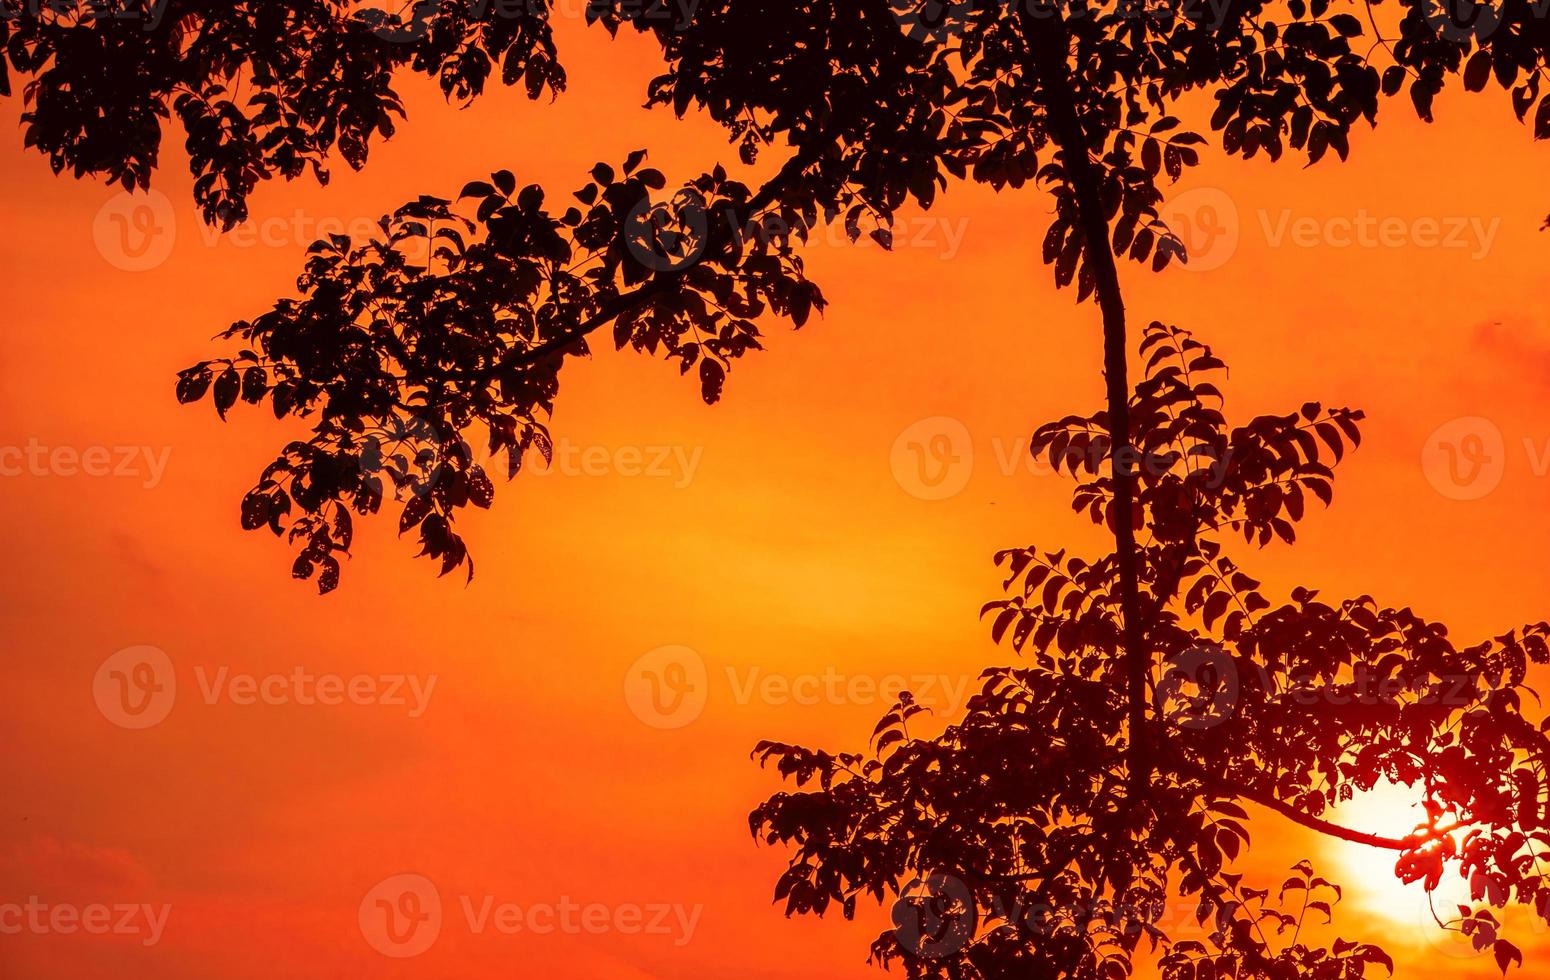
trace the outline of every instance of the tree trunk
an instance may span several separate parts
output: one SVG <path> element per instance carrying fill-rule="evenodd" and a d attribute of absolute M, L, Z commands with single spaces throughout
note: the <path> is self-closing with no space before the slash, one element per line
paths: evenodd
<path fill-rule="evenodd" d="M 1135 498 L 1135 454 L 1131 446 L 1128 411 L 1129 394 L 1125 312 L 1097 170 L 1090 159 L 1088 142 L 1079 118 L 1068 68 L 1069 35 L 1058 4 L 1042 8 L 1036 15 L 1029 3 L 1017 4 L 1035 76 L 1042 93 L 1050 134 L 1060 150 L 1066 176 L 1076 204 L 1087 266 L 1092 273 L 1102 318 L 1114 505 L 1113 525 L 1119 574 L 1120 600 L 1128 691 L 1128 733 L 1133 797 L 1140 798 L 1150 780 L 1152 765 L 1147 736 L 1147 684 L 1151 666 L 1143 634 L 1138 595 L 1138 556 L 1132 517 Z"/>

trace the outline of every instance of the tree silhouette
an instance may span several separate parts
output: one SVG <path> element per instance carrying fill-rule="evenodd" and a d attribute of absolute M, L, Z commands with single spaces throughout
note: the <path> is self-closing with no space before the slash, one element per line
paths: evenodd
<path fill-rule="evenodd" d="M 1464 844 L 1466 870 L 1492 898 L 1538 902 L 1537 879 L 1517 872 L 1525 848 L 1496 784 L 1435 783 L 1450 735 L 1419 694 L 1419 719 L 1355 722 L 1333 712 L 1302 742 L 1277 717 L 1279 681 L 1262 686 L 1266 723 L 1250 701 L 1236 717 L 1269 727 L 1256 738 L 1209 744 L 1254 748 L 1225 760 L 1156 723 L 1157 666 L 1193 633 L 1168 614 L 1179 588 L 1236 645 L 1255 610 L 1217 607 L 1266 602 L 1224 567 L 1199 510 L 1207 504 L 1252 535 L 1289 537 L 1306 493 L 1329 492 L 1314 438 L 1354 438 L 1354 413 L 1255 423 L 1229 437 L 1187 381 L 1189 404 L 1164 372 L 1131 391 L 1117 256 L 1162 267 L 1187 255 L 1159 216 L 1160 183 L 1197 164 L 1201 136 L 1182 128 L 1174 106 L 1198 88 L 1216 97 L 1211 123 L 1229 154 L 1348 155 L 1350 129 L 1406 85 L 1421 116 L 1451 74 L 1479 90 L 1485 66 L 1512 95 L 1521 118 L 1537 100 L 1542 30 L 1527 6 L 1457 24 L 1420 5 L 1407 7 L 1385 68 L 1352 48 L 1362 21 L 1327 5 L 1230 3 L 1209 23 L 1177 6 L 899 2 L 884 19 L 878 3 L 776 11 L 770 3 L 707 2 L 685 29 L 647 22 L 610 3 L 592 8 L 609 30 L 630 26 L 656 36 L 669 69 L 650 86 L 650 103 L 706 110 L 729 130 L 744 163 L 781 141 L 792 148 L 778 175 L 754 192 L 716 168 L 655 199 L 668 182 L 633 155 L 620 171 L 601 164 L 562 214 L 506 171 L 463 189 L 473 211 L 425 197 L 385 220 L 383 243 L 320 242 L 295 299 L 233 329 L 246 351 L 184 372 L 178 396 L 194 401 L 212 384 L 218 412 L 274 389 L 276 410 L 318 418 L 312 439 L 291 444 L 244 501 L 243 522 L 302 542 L 294 573 L 334 588 L 354 513 L 377 511 L 390 481 L 403 505 L 400 522 L 447 573 L 467 560 L 454 512 L 492 502 L 492 482 L 474 463 L 465 433 L 477 423 L 514 473 L 529 446 L 548 447 L 545 427 L 564 357 L 585 352 L 588 335 L 611 324 L 615 343 L 698 367 L 703 398 L 717 400 L 731 360 L 758 346 L 754 319 L 766 309 L 800 324 L 824 303 L 795 252 L 815 226 L 833 220 L 888 245 L 893 214 L 909 200 L 928 208 L 951 176 L 1014 189 L 1036 179 L 1057 204 L 1042 252 L 1058 283 L 1097 299 L 1104 335 L 1107 409 L 1086 422 L 1083 437 L 1110 466 L 1079 498 L 1116 536 L 1110 559 L 1047 571 L 1049 556 L 1011 559 L 1045 591 L 999 610 L 997 627 L 1082 664 L 1016 679 L 1033 698 L 1062 708 L 1028 732 L 1072 741 L 1041 757 L 1054 790 L 1033 779 L 1014 795 L 1047 819 L 1039 841 L 1060 840 L 1057 854 L 1001 833 L 999 800 L 926 810 L 919 835 L 958 840 L 964 849 L 940 855 L 913 840 L 891 802 L 914 804 L 942 755 L 961 748 L 961 766 L 981 780 L 1020 743 L 1015 733 L 972 717 L 936 743 L 912 742 L 841 787 L 829 757 L 768 744 L 798 778 L 823 773 L 826 793 L 776 798 L 756 813 L 756 827 L 800 847 L 781 889 L 791 911 L 817 910 L 944 870 L 969 883 L 966 914 L 1026 899 L 1130 909 L 1161 897 L 1176 869 L 1214 916 L 1217 951 L 1240 973 L 1356 976 L 1383 955 L 1371 946 L 1271 948 L 1258 927 L 1283 913 L 1221 869 L 1246 834 L 1232 799 L 1252 799 L 1323 831 L 1399 851 L 1404 873 L 1437 884 L 1442 859 L 1461 845 L 1436 822 L 1452 812 L 1485 830 Z M 1365 601 L 1330 610 L 1302 594 L 1269 621 L 1343 636 L 1319 654 L 1235 647 L 1232 662 L 1271 671 L 1310 670 L 1325 683 L 1436 630 Z M 1127 918 L 1110 957 L 1055 932 L 1032 942 L 997 929 L 945 960 L 909 956 L 911 971 L 992 974 L 1032 964 L 1057 974 L 1124 973 L 1139 933 Z M 1321 820 L 1326 804 L 1381 772 L 1424 789 L 1438 812 L 1414 837 L 1390 841 Z M 1166 406 L 1197 427 L 1189 445 L 1241 441 L 1224 465 L 1240 479 L 1205 493 L 1152 471 L 1178 435 L 1150 418 Z M 1542 765 L 1517 766 L 1517 752 L 1541 751 L 1510 690 L 1480 710 L 1512 719 L 1507 743 L 1468 742 L 1465 769 L 1519 786 Z M 1429 659 L 1386 664 L 1381 679 L 1480 678 L 1484 656 L 1428 651 Z M 1517 956 L 1483 908 L 1460 925 L 1505 963 Z M 1181 974 L 1196 951 L 1183 940 L 1169 952 L 1168 969 Z M 985 868 L 1018 879 L 1013 891 L 986 891 Z M 1503 645 L 1543 653 L 1542 627 Z M 1116 844 L 1082 843 L 1081 817 Z M 890 767 L 925 757 L 918 779 Z M 950 741 L 969 729 L 988 737 L 960 746 Z M 1044 434 L 1063 453 L 1076 435 Z M 873 951 L 885 963 L 894 951 L 886 936 Z M 1324 883 L 1300 871 L 1304 893 Z"/>
<path fill-rule="evenodd" d="M 987 670 L 963 717 L 936 737 L 912 737 L 908 722 L 926 709 L 906 695 L 880 720 L 867 753 L 833 753 L 766 741 L 754 751 L 796 784 L 752 812 L 753 833 L 794 851 L 775 892 L 788 913 L 855 912 L 858 898 L 895 897 L 895 923 L 871 947 L 876 962 L 903 961 L 911 977 L 1126 977 L 1140 942 L 1161 943 L 1163 977 L 1355 978 L 1390 959 L 1375 945 L 1337 940 L 1328 949 L 1307 944 L 1299 928 L 1308 911 L 1328 912 L 1339 891 L 1302 862 L 1276 894 L 1251 886 L 1230 866 L 1251 839 L 1242 803 L 1253 802 L 1323 834 L 1396 852 L 1398 876 L 1435 890 L 1449 861 L 1469 883 L 1477 908 L 1442 915 L 1503 966 L 1522 959 L 1490 910 L 1517 901 L 1550 918 L 1550 892 L 1540 861 L 1550 840 L 1546 779 L 1550 739 L 1520 713 L 1527 662 L 1550 663 L 1550 625 L 1541 622 L 1465 648 L 1453 645 L 1445 626 L 1363 596 L 1331 602 L 1302 587 L 1277 605 L 1227 555 L 1229 539 L 1290 542 L 1310 500 L 1331 501 L 1333 468 L 1359 441 L 1360 412 L 1312 404 L 1231 427 L 1222 413 L 1221 362 L 1185 331 L 1153 322 L 1139 345 L 1148 367 L 1128 406 L 1146 543 L 1138 552 L 1151 702 L 1145 724 L 1156 772 L 1139 786 L 1128 767 L 1127 670 L 1117 554 L 1087 558 L 1028 546 L 998 553 L 1008 595 L 983 607 L 996 642 L 1007 641 L 1029 664 Z M 1101 523 L 1116 504 L 1115 484 L 1098 463 L 1109 453 L 1109 417 L 1103 411 L 1042 426 L 1031 451 L 1077 479 L 1074 509 Z M 1428 816 L 1403 839 L 1387 838 L 1327 820 L 1329 807 L 1385 780 L 1415 788 Z M 1174 894 L 1196 899 L 1203 938 L 1181 937 L 1160 916 Z"/>
<path fill-rule="evenodd" d="M 1047 433 L 1048 447 L 1097 446 L 1109 470 L 1078 493 L 1116 538 L 1110 560 L 1049 573 L 1043 585 L 1085 582 L 1106 597 L 1088 608 L 1111 629 L 1116 675 L 1098 682 L 1125 721 L 1124 732 L 1065 717 L 1082 751 L 1122 747 L 1112 786 L 1092 769 L 1068 768 L 1107 787 L 1079 811 L 1128 828 L 1133 861 L 1091 852 L 1085 887 L 1111 896 L 1182 865 L 1199 892 L 1226 880 L 1197 838 L 1179 837 L 1202 793 L 1251 798 L 1316 824 L 1321 808 L 1295 767 L 1285 785 L 1214 769 L 1207 748 L 1156 724 L 1160 644 L 1189 632 L 1167 614 L 1179 588 L 1214 575 L 1201 612 L 1250 592 L 1195 563 L 1221 561 L 1194 510 L 1210 501 L 1251 535 L 1289 537 L 1306 491 L 1328 491 L 1302 436 L 1354 438 L 1354 413 L 1253 429 L 1241 447 L 1264 480 L 1158 497 L 1167 479 L 1148 470 L 1179 437 L 1147 412 L 1187 409 L 1199 429 L 1188 444 L 1220 442 L 1206 408 L 1155 372 L 1132 391 L 1119 257 L 1161 268 L 1188 255 L 1159 215 L 1163 184 L 1198 164 L 1204 137 L 1181 126 L 1192 96 L 1215 99 L 1209 125 L 1228 155 L 1348 156 L 1351 130 L 1403 90 L 1423 119 L 1450 78 L 1477 92 L 1494 78 L 1539 137 L 1550 135 L 1550 99 L 1540 96 L 1550 30 L 1528 0 L 1414 0 L 1397 4 L 1393 38 L 1380 33 L 1375 3 L 1333 13 L 1328 0 L 1066 2 L 1062 0 L 702 0 L 685 21 L 648 4 L 590 0 L 587 17 L 611 32 L 634 29 L 658 43 L 665 69 L 647 90 L 648 105 L 705 112 L 726 128 L 744 166 L 771 151 L 785 156 L 776 176 L 754 189 L 719 167 L 672 183 L 634 152 L 618 167 L 602 164 L 562 203 L 504 170 L 467 185 L 456 201 L 426 195 L 386 216 L 374 241 L 334 238 L 314 244 L 294 296 L 226 331 L 236 350 L 181 372 L 176 396 L 187 403 L 209 395 L 222 418 L 239 400 L 310 420 L 311 436 L 286 445 L 241 503 L 241 522 L 296 542 L 295 576 L 335 589 L 356 516 L 378 512 L 393 496 L 401 533 L 412 530 L 443 574 L 473 564 L 455 523 L 460 508 L 491 506 L 495 483 L 476 461 L 470 440 L 483 440 L 514 476 L 530 448 L 549 455 L 548 421 L 565 358 L 587 354 L 593 332 L 696 372 L 704 400 L 717 401 L 733 361 L 759 346 L 756 321 L 768 312 L 801 326 L 825 302 L 798 254 L 812 230 L 832 221 L 889 246 L 894 215 L 909 202 L 928 209 L 953 178 L 1015 189 L 1034 182 L 1053 195 L 1056 210 L 1042 247 L 1057 282 L 1098 303 L 1108 405 L 1078 434 Z M 321 180 L 334 150 L 356 167 L 402 111 L 391 83 L 401 69 L 434 76 L 450 99 L 476 98 L 494 71 L 535 97 L 564 88 L 545 6 L 417 0 L 392 13 L 321 0 L 298 4 L 124 3 L 63 9 L 9 1 L 0 24 L 0 94 L 10 90 L 7 64 L 26 77 L 26 139 L 64 168 L 144 188 L 156 163 L 163 121 L 175 113 L 184 130 L 206 220 L 234 225 L 260 179 L 312 172 Z M 1368 631 L 1372 651 L 1389 654 L 1429 628 L 1363 605 L 1331 611 L 1294 597 L 1306 625 L 1342 635 Z M 1348 969 L 1368 952 L 1273 951 L 1234 936 L 1229 948 L 1253 971 Z M 1516 774 L 1512 754 L 1471 745 L 1465 754 L 1494 778 Z M 1103 637 L 1066 635 L 1038 620 L 1027 628 L 1073 657 Z M 1410 864 L 1453 840 L 1434 825 L 1420 839 L 1392 844 Z M 1469 781 L 1438 797 L 1478 824 Z M 802 900 L 820 910 L 840 879 L 832 866 Z M 1368 730 L 1335 727 L 1323 749 L 1334 753 Z M 989 813 L 962 812 L 962 834 L 988 832 Z M 1234 655 L 1273 672 L 1278 662 L 1258 647 Z M 1254 611 L 1213 609 L 1241 632 Z M 1015 603 L 997 613 L 1003 631 L 1024 614 Z M 1503 646 L 1544 649 L 1539 631 Z M 1018 575 L 1046 566 L 1026 556 Z M 1266 734 L 1255 748 L 1287 747 Z M 1181 754 L 1202 768 L 1182 774 Z"/>

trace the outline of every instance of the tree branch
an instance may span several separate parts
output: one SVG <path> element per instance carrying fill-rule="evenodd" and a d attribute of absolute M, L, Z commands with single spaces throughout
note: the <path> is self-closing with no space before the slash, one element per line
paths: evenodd
<path fill-rule="evenodd" d="M 1245 786 L 1207 772 L 1204 768 L 1185 761 L 1173 753 L 1169 760 L 1179 775 L 1195 779 L 1220 791 L 1241 797 L 1273 811 L 1303 826 L 1329 836 L 1355 843 L 1378 848 L 1401 851 L 1413 848 L 1419 841 L 1415 838 L 1398 839 L 1346 828 L 1306 813 L 1279 799 L 1272 794 Z"/>
<path fill-rule="evenodd" d="M 509 370 L 533 365 L 556 353 L 560 353 L 617 318 L 642 306 L 657 296 L 678 286 L 682 278 L 679 274 L 659 274 L 640 286 L 617 296 L 571 330 L 535 346 L 514 351 L 492 366 L 475 371 L 446 373 L 439 377 L 446 380 L 489 379 Z M 775 176 L 765 183 L 747 205 L 747 215 L 754 215 L 773 204 L 820 157 L 838 135 L 840 127 L 837 121 L 831 121 L 813 140 L 785 163 Z"/>
<path fill-rule="evenodd" d="M 1017 5 L 1031 59 L 1031 66 L 1043 93 L 1049 132 L 1060 149 L 1065 173 L 1075 201 L 1084 242 L 1083 255 L 1093 276 L 1102 317 L 1104 344 L 1104 373 L 1107 390 L 1111 475 L 1114 486 L 1113 526 L 1119 570 L 1120 600 L 1127 676 L 1128 720 L 1132 789 L 1137 800 L 1143 796 L 1151 774 L 1150 750 L 1147 744 L 1147 681 L 1151 664 L 1145 645 L 1138 595 L 1138 557 L 1132 515 L 1136 484 L 1128 411 L 1129 394 L 1125 312 L 1098 175 L 1090 159 L 1088 141 L 1077 112 L 1072 81 L 1068 73 L 1069 35 L 1059 4 L 1036 13 L 1032 4 Z"/>

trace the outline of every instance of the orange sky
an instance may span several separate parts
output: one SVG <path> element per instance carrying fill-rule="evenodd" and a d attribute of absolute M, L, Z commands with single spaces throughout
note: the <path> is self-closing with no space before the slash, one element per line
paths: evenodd
<path fill-rule="evenodd" d="M 495 511 L 466 519 L 478 572 L 471 586 L 435 576 L 383 519 L 363 525 L 340 592 L 323 599 L 289 579 L 285 545 L 237 529 L 237 501 L 292 430 L 251 409 L 220 425 L 207 405 L 180 409 L 171 398 L 174 371 L 215 351 L 210 335 L 288 292 L 320 219 L 354 222 L 505 166 L 561 195 L 592 165 L 645 145 L 670 176 L 736 161 L 713 124 L 640 110 L 652 51 L 567 21 L 561 28 L 572 90 L 552 106 L 502 90 L 459 112 L 420 85 L 408 90 L 411 123 L 357 175 L 337 167 L 332 186 L 269 184 L 254 199 L 255 228 L 218 242 L 196 222 L 176 136 L 157 184 L 171 202 L 165 260 L 135 272 L 115 245 L 114 194 L 98 184 L 58 179 L 13 136 L 3 147 L 8 326 L 0 336 L 0 449 L 38 447 L 47 463 L 0 476 L 7 549 L 0 616 L 15 680 L 0 724 L 10 755 L 0 843 L 0 904 L 138 906 L 126 936 L 47 928 L 0 935 L 0 975 L 27 978 L 179 978 L 549 976 L 634 980 L 738 975 L 752 979 L 873 976 L 864 951 L 880 924 L 784 919 L 768 900 L 784 855 L 751 844 L 745 813 L 778 783 L 746 759 L 759 737 L 856 748 L 881 712 L 877 682 L 931 676 L 948 693 L 1011 653 L 993 648 L 975 613 L 999 588 L 991 552 L 1018 544 L 1101 548 L 1094 530 L 1070 514 L 1067 482 L 1024 470 L 1014 445 L 1045 419 L 1093 408 L 1101 395 L 1096 314 L 1055 291 L 1036 254 L 1048 217 L 1045 197 L 959 186 L 926 221 L 900 226 L 898 252 L 820 244 L 807 257 L 833 306 L 798 335 L 771 324 L 766 353 L 738 363 L 722 404 L 708 409 L 672 366 L 612 351 L 567 369 L 554 431 L 570 465 L 499 489 Z M 1319 399 L 1368 411 L 1365 446 L 1342 470 L 1333 511 L 1311 515 L 1295 549 L 1275 548 L 1249 561 L 1271 589 L 1301 584 L 1413 606 L 1472 638 L 1545 616 L 1550 357 L 1541 148 L 1513 118 L 1505 95 L 1442 99 L 1439 124 L 1423 127 L 1397 102 L 1344 166 L 1208 160 L 1178 190 L 1205 188 L 1183 202 L 1229 230 L 1211 271 L 1123 269 L 1133 318 L 1177 321 L 1213 344 L 1232 368 L 1228 407 L 1240 417 Z M 1247 866 L 1271 877 L 1306 855 L 1349 886 L 1340 933 L 1388 943 L 1408 977 L 1494 976 L 1496 969 L 1381 913 L 1387 893 L 1318 842 L 1266 818 Z M 210 684 L 300 670 L 310 677 L 413 676 L 424 705 L 241 703 L 241 688 Z M 114 652 L 143 645 L 163 651 L 177 687 L 170 714 L 142 731 L 119 726 L 93 693 Z M 663 646 L 687 647 L 706 674 L 703 711 L 672 729 L 624 692 L 632 663 Z M 440 933 L 420 956 L 384 957 L 361 926 L 405 873 L 432 881 L 443 910 Z M 952 441 L 964 489 L 944 500 L 922 499 L 909 445 L 940 433 Z M 1479 435 L 1491 460 L 1474 485 L 1451 493 L 1436 442 Z M 1343 219 L 1389 219 L 1387 238 L 1343 246 Z M 128 476 L 73 473 L 91 447 L 105 447 Z M 503 905 L 550 918 L 498 920 Z"/>

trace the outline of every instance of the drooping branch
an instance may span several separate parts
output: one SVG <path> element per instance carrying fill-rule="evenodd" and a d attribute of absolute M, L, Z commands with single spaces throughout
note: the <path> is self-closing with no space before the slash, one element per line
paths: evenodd
<path fill-rule="evenodd" d="M 1278 799 L 1271 794 L 1259 792 L 1250 788 L 1224 782 L 1219 784 L 1222 788 L 1248 799 L 1317 832 L 1354 843 L 1390 850 L 1406 850 L 1414 845 L 1403 840 L 1347 828 L 1308 814 Z"/>
<path fill-rule="evenodd" d="M 1391 850 L 1410 850 L 1419 842 L 1415 839 L 1398 839 L 1343 827 L 1305 812 L 1279 799 L 1272 794 L 1214 775 L 1203 768 L 1180 758 L 1174 753 L 1167 756 L 1168 765 L 1180 776 L 1196 780 L 1218 791 L 1241 797 L 1273 811 L 1299 824 L 1322 834 L 1362 845 Z"/>

